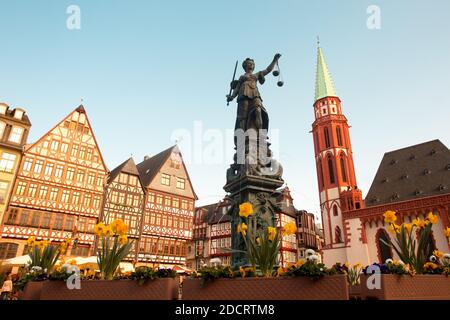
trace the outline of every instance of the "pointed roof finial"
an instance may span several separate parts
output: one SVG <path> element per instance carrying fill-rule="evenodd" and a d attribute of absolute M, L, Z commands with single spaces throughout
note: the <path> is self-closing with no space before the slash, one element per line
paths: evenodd
<path fill-rule="evenodd" d="M 325 97 L 337 97 L 337 96 L 333 81 L 326 62 L 323 52 L 322 48 L 318 45 L 317 52 L 316 80 L 315 87 L 315 98 L 314 102 Z M 319 45 L 319 39 L 318 42 Z"/>
<path fill-rule="evenodd" d="M 317 38 L 317 46 L 320 47 L 320 39 L 318 35 Z"/>

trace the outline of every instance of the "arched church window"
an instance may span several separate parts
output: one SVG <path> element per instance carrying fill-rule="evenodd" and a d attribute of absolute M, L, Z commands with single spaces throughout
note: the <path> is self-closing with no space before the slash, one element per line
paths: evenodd
<path fill-rule="evenodd" d="M 340 243 L 344 242 L 342 240 L 342 235 L 341 230 L 339 226 L 336 226 L 335 229 L 335 241 L 336 243 Z"/>
<path fill-rule="evenodd" d="M 316 153 L 319 153 L 320 151 L 320 142 L 318 133 L 316 130 L 315 134 L 316 144 Z"/>
<path fill-rule="evenodd" d="M 341 175 L 342 176 L 343 182 L 347 182 L 347 176 L 346 172 L 344 156 L 342 154 L 340 158 Z"/>
<path fill-rule="evenodd" d="M 322 187 L 324 187 L 324 179 L 322 166 L 322 162 L 319 158 L 318 163 L 319 176 L 320 182 Z"/>
<path fill-rule="evenodd" d="M 329 135 L 328 128 L 324 128 L 324 132 L 325 142 L 326 148 L 330 148 L 330 139 Z"/>
<path fill-rule="evenodd" d="M 341 130 L 340 126 L 337 126 L 336 128 L 336 132 L 338 144 L 338 146 L 342 146 L 343 145 L 342 141 L 342 137 Z"/>
<path fill-rule="evenodd" d="M 392 248 L 388 245 L 385 243 L 389 243 L 390 238 L 388 234 L 385 229 L 380 229 L 377 233 L 377 239 L 376 239 L 379 251 L 379 255 L 380 263 L 385 263 L 386 259 L 391 259 L 393 255 L 392 250 Z"/>
<path fill-rule="evenodd" d="M 334 216 L 338 216 L 338 210 L 337 205 L 333 205 L 333 214 Z"/>
<path fill-rule="evenodd" d="M 328 160 L 328 169 L 329 173 L 330 183 L 333 184 L 335 183 L 335 180 L 334 167 L 332 158 L 329 155 Z"/>

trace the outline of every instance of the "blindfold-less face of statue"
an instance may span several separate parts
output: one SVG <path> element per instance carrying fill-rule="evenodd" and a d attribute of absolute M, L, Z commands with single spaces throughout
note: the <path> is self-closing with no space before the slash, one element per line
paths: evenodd
<path fill-rule="evenodd" d="M 253 61 L 247 61 L 245 65 L 245 70 L 246 72 L 250 72 L 254 71 L 255 65 Z"/>

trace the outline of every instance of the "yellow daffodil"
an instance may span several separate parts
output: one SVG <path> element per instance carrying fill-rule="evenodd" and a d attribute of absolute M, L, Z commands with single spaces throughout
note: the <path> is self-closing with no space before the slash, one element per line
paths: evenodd
<path fill-rule="evenodd" d="M 44 249 L 49 246 L 49 242 L 48 240 L 44 240 L 40 242 L 40 248 Z"/>
<path fill-rule="evenodd" d="M 396 234 L 400 233 L 401 227 L 401 226 L 393 224 L 392 222 L 388 228 L 388 231 L 391 233 Z"/>
<path fill-rule="evenodd" d="M 120 235 L 118 238 L 119 243 L 123 245 L 127 243 L 128 241 L 128 239 L 126 235 Z"/>
<path fill-rule="evenodd" d="M 256 240 L 255 239 L 257 245 L 259 246 L 261 243 L 261 241 L 260 237 L 257 237 Z"/>
<path fill-rule="evenodd" d="M 403 225 L 404 227 L 408 233 L 411 233 L 412 230 L 412 226 L 414 226 L 410 223 L 404 223 Z"/>
<path fill-rule="evenodd" d="M 114 234 L 114 233 L 110 225 L 109 225 L 105 227 L 103 233 L 104 236 L 109 237 L 113 236 Z"/>
<path fill-rule="evenodd" d="M 29 238 L 28 237 L 27 244 L 30 247 L 34 247 L 36 243 L 36 240 L 34 236 L 33 236 Z"/>
<path fill-rule="evenodd" d="M 245 274 L 245 269 L 241 266 L 240 265 L 239 270 L 240 274 L 242 278 L 245 278 L 246 272 Z"/>
<path fill-rule="evenodd" d="M 434 252 L 433 250 L 433 255 L 439 259 L 440 259 L 444 256 L 443 252 L 436 250 Z"/>
<path fill-rule="evenodd" d="M 344 268 L 345 266 L 348 270 L 349 267 L 349 263 L 347 262 L 346 262 L 344 264 Z"/>
<path fill-rule="evenodd" d="M 302 267 L 305 263 L 306 261 L 304 259 L 300 259 L 296 262 L 295 266 L 298 268 Z"/>
<path fill-rule="evenodd" d="M 296 233 L 297 229 L 295 222 L 289 222 L 283 226 L 283 236 L 286 236 L 291 235 Z"/>
<path fill-rule="evenodd" d="M 277 270 L 277 276 L 282 276 L 284 273 L 284 269 L 280 266 Z"/>
<path fill-rule="evenodd" d="M 117 234 L 122 235 L 126 234 L 128 231 L 128 226 L 120 219 L 116 219 L 118 220 L 114 220 L 110 225 L 112 229 L 113 232 Z"/>
<path fill-rule="evenodd" d="M 388 210 L 383 214 L 384 218 L 384 221 L 388 223 L 393 223 L 397 220 L 396 213 L 395 211 Z"/>
<path fill-rule="evenodd" d="M 362 267 L 362 263 L 359 262 L 352 267 L 355 269 L 357 269 Z"/>
<path fill-rule="evenodd" d="M 238 224 L 237 228 L 237 232 L 243 234 L 241 235 L 246 236 L 246 232 L 248 228 L 248 226 L 244 223 L 240 223 L 242 224 Z"/>
<path fill-rule="evenodd" d="M 438 218 L 437 215 L 433 215 L 432 211 L 431 213 L 430 211 L 426 219 L 433 224 L 436 224 L 438 222 Z"/>
<path fill-rule="evenodd" d="M 274 240 L 277 233 L 277 229 L 273 227 L 270 227 L 269 225 L 268 230 L 268 237 L 269 241 L 273 241 Z"/>
<path fill-rule="evenodd" d="M 424 220 L 419 219 L 421 218 L 418 218 L 414 219 L 412 223 L 419 229 L 423 229 L 427 224 L 428 223 Z"/>
<path fill-rule="evenodd" d="M 248 267 L 244 269 L 246 273 L 253 273 L 254 272 L 253 267 Z"/>
<path fill-rule="evenodd" d="M 97 224 L 94 227 L 94 233 L 98 236 L 103 236 L 104 234 L 105 226 L 103 222 L 101 222 Z"/>
<path fill-rule="evenodd" d="M 447 227 L 444 232 L 446 237 L 449 238 L 450 238 L 450 227 Z"/>
<path fill-rule="evenodd" d="M 426 270 L 430 269 L 434 270 L 438 268 L 438 265 L 434 263 L 430 262 L 428 262 L 424 264 L 424 269 Z"/>
<path fill-rule="evenodd" d="M 248 202 L 239 205 L 239 215 L 242 217 L 249 218 L 247 217 L 251 215 L 254 213 L 252 204 Z"/>

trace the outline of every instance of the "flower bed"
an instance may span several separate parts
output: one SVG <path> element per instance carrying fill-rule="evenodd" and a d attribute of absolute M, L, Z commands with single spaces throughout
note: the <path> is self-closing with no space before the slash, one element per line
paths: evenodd
<path fill-rule="evenodd" d="M 380 289 L 369 289 L 366 284 L 368 275 L 361 275 L 361 284 L 362 292 L 361 294 L 363 299 L 396 300 L 450 300 L 450 277 L 442 275 L 417 275 L 413 276 L 390 274 L 381 274 Z"/>
<path fill-rule="evenodd" d="M 65 281 L 52 281 L 30 282 L 26 284 L 22 297 L 23 300 L 173 300 L 177 298 L 178 292 L 178 280 L 170 278 L 164 278 L 147 281 L 141 285 L 136 280 L 91 280 L 81 281 L 81 289 L 68 289 Z"/>
<path fill-rule="evenodd" d="M 211 281 L 206 281 L 202 287 L 202 279 L 185 279 L 183 285 L 183 289 L 182 300 L 348 300 L 349 296 L 347 280 L 345 275 L 333 275 L 314 280 L 308 277 L 296 277 L 246 278 L 218 279 Z"/>

